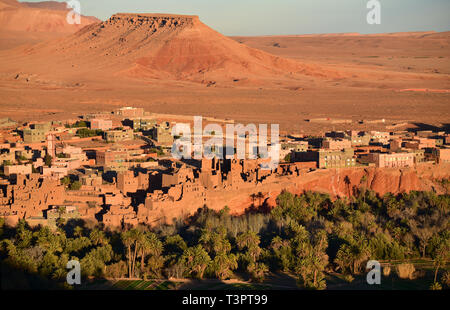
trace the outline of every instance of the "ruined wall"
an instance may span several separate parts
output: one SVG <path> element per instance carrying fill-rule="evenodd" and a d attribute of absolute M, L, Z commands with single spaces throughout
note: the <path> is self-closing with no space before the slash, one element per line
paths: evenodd
<path fill-rule="evenodd" d="M 65 194 L 64 187 L 60 184 L 59 180 L 54 180 L 46 178 L 42 178 L 36 174 L 32 174 L 27 176 L 17 176 L 17 185 L 7 185 L 4 197 L 4 204 L 0 206 L 1 213 L 6 219 L 9 224 L 14 225 L 19 219 L 33 217 L 42 215 L 42 211 L 46 209 L 51 205 L 59 205 L 63 204 L 66 196 Z"/>

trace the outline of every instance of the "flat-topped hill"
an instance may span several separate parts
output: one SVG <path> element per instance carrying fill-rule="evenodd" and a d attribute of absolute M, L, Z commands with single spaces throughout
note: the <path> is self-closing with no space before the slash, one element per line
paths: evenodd
<path fill-rule="evenodd" d="M 172 19 L 188 19 L 199 20 L 199 17 L 196 15 L 188 15 L 176 14 L 154 13 L 117 13 L 113 15 L 112 14 L 111 19 L 122 18 L 133 18 L 154 19 L 161 18 Z"/>
<path fill-rule="evenodd" d="M 110 77 L 125 77 L 143 80 L 156 79 L 190 81 L 199 83 L 227 84 L 251 86 L 265 84 L 283 83 L 300 79 L 305 76 L 323 78 L 334 72 L 326 72 L 317 66 L 303 64 L 297 61 L 282 58 L 248 47 L 218 33 L 201 22 L 198 16 L 169 14 L 141 14 L 119 13 L 102 22 L 92 24 L 63 39 L 49 43 L 44 43 L 25 50 L 21 57 L 21 63 L 29 62 L 28 68 L 33 68 L 36 74 L 52 72 L 63 78 L 71 74 Z M 52 70 L 48 70 L 51 58 Z"/>

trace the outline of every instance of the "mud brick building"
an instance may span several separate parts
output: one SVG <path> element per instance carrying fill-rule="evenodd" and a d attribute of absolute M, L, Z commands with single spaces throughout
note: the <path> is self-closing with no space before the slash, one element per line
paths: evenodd
<path fill-rule="evenodd" d="M 341 150 L 349 148 L 351 148 L 352 144 L 353 143 L 349 140 L 345 139 L 324 139 L 322 143 L 322 147 L 323 149 L 332 150 Z"/>
<path fill-rule="evenodd" d="M 32 174 L 28 175 L 15 175 L 10 178 L 9 184 L 0 184 L 0 213 L 9 223 L 14 224 L 20 219 L 24 219 L 35 216 L 41 216 L 43 210 L 47 209 L 51 205 L 62 205 L 65 198 L 65 192 L 64 187 L 60 184 L 59 180 L 54 180 L 45 178 L 38 174 Z"/>
<path fill-rule="evenodd" d="M 110 143 L 114 143 L 124 141 L 134 140 L 134 135 L 133 130 L 129 129 L 124 129 L 122 130 L 110 130 L 105 132 L 105 136 L 104 137 L 106 141 Z"/>
<path fill-rule="evenodd" d="M 114 111 L 114 115 L 115 114 L 124 118 L 135 117 L 140 117 L 144 116 L 144 109 L 142 108 L 127 107 L 123 107 Z"/>
<path fill-rule="evenodd" d="M 350 148 L 342 150 L 326 150 L 322 149 L 318 150 L 313 150 L 305 152 L 293 152 L 291 158 L 291 162 L 315 162 L 318 168 L 341 168 L 352 167 L 356 165 L 356 158 L 353 149 Z"/>
<path fill-rule="evenodd" d="M 104 131 L 109 130 L 113 127 L 113 123 L 112 120 L 106 119 L 93 119 L 91 120 L 90 121 L 90 128 L 93 130 L 100 130 Z"/>
<path fill-rule="evenodd" d="M 108 150 L 104 151 L 96 151 L 96 164 L 105 168 L 105 170 L 112 170 L 121 171 L 128 169 L 127 159 L 128 161 L 128 152 L 125 150 Z"/>
<path fill-rule="evenodd" d="M 410 167 L 414 166 L 414 162 L 415 154 L 413 153 L 405 153 L 374 153 L 368 154 L 368 161 L 375 164 L 376 167 L 383 168 L 397 168 Z"/>

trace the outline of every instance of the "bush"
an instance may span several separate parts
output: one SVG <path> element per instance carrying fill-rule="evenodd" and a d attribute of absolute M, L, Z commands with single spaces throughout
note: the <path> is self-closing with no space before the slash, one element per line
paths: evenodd
<path fill-rule="evenodd" d="M 87 127 L 87 123 L 84 121 L 77 121 L 77 122 L 71 125 L 67 124 L 64 126 L 67 128 L 74 128 Z"/>
<path fill-rule="evenodd" d="M 354 277 L 352 275 L 348 274 L 343 277 L 343 278 L 346 282 L 350 283 L 354 281 Z"/>
<path fill-rule="evenodd" d="M 284 158 L 284 161 L 287 162 L 291 162 L 291 153 L 287 154 Z"/>
<path fill-rule="evenodd" d="M 430 290 L 442 290 L 442 287 L 440 283 L 439 282 L 435 282 L 430 286 Z"/>
<path fill-rule="evenodd" d="M 120 278 L 124 278 L 127 273 L 127 266 L 126 262 L 122 261 L 117 262 L 119 263 L 110 264 L 112 265 L 107 265 L 106 268 L 105 274 L 107 277 L 116 278 L 114 279 Z"/>
<path fill-rule="evenodd" d="M 450 271 L 446 271 L 442 277 L 442 281 L 444 285 L 448 288 L 450 288 Z"/>
<path fill-rule="evenodd" d="M 80 190 L 81 186 L 82 186 L 81 182 L 77 181 L 75 181 L 69 185 L 69 189 L 72 190 Z"/>
<path fill-rule="evenodd" d="M 413 275 L 415 271 L 415 268 L 413 264 L 407 263 L 404 263 L 397 265 L 397 273 L 400 279 L 413 279 Z"/>
<path fill-rule="evenodd" d="M 45 154 L 44 161 L 46 166 L 51 167 L 52 161 L 53 160 L 52 155 L 51 157 L 48 153 L 46 156 Z"/>
<path fill-rule="evenodd" d="M 66 176 L 60 180 L 62 185 L 68 186 L 71 182 L 70 178 L 67 176 Z"/>
<path fill-rule="evenodd" d="M 391 267 L 390 266 L 386 266 L 384 267 L 383 268 L 383 274 L 386 278 L 387 277 L 390 275 L 391 271 Z"/>
<path fill-rule="evenodd" d="M 84 138 L 97 136 L 101 136 L 103 133 L 103 131 L 101 130 L 91 130 L 86 128 L 82 128 L 76 131 L 78 132 L 75 134 L 81 138 Z"/>

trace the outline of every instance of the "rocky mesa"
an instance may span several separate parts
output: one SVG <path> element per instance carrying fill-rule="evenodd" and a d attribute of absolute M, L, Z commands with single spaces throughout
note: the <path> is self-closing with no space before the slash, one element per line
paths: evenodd
<path fill-rule="evenodd" d="M 91 24 L 71 35 L 50 43 L 40 44 L 17 53 L 13 58 L 20 59 L 20 64 L 16 64 L 16 69 L 23 64 L 28 68 L 33 68 L 33 74 L 45 74 L 50 73 L 63 79 L 68 79 L 75 75 L 110 79 L 113 75 L 116 79 L 129 78 L 144 80 L 179 80 L 199 83 L 241 85 L 280 84 L 314 78 L 339 77 L 338 73 L 313 65 L 272 55 L 239 43 L 215 31 L 201 22 L 197 16 L 165 14 L 128 14 L 120 13 L 103 22 Z"/>

